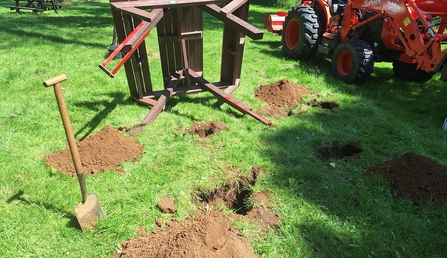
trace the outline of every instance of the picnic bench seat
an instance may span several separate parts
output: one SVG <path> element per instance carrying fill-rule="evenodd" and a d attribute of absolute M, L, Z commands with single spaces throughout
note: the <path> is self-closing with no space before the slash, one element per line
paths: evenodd
<path fill-rule="evenodd" d="M 43 12 L 47 10 L 54 10 L 57 14 L 59 9 L 63 6 L 62 5 L 58 0 L 15 0 L 16 5 L 11 5 L 5 6 L 3 7 L 10 8 L 10 10 L 17 10 L 15 11 L 20 14 L 21 10 L 28 10 L 32 11 L 36 13 L 39 12 Z M 25 1 L 27 3 L 23 6 L 21 6 L 20 3 L 21 1 Z"/>

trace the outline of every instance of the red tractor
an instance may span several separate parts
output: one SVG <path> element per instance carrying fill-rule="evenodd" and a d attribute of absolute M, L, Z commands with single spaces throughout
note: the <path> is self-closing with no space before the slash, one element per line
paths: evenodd
<path fill-rule="evenodd" d="M 395 76 L 409 81 L 424 82 L 428 80 L 437 72 L 441 73 L 440 80 L 447 81 L 447 49 L 441 45 L 447 42 L 447 0 L 304 0 L 298 5 L 291 8 L 287 14 L 267 15 L 265 22 L 265 26 L 268 30 L 282 35 L 282 47 L 286 56 L 295 59 L 308 60 L 314 57 L 317 51 L 329 55 L 332 59 L 332 69 L 335 77 L 347 83 L 363 83 L 369 78 L 373 70 L 374 62 L 392 62 Z"/>

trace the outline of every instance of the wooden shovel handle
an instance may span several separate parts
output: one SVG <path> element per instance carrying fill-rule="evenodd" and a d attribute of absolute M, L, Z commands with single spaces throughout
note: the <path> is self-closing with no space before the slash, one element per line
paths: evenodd
<path fill-rule="evenodd" d="M 84 178 L 84 174 L 82 170 L 82 165 L 80 160 L 79 153 L 77 147 L 76 142 L 71 125 L 62 90 L 59 82 L 65 81 L 67 79 L 66 75 L 62 74 L 55 77 L 49 79 L 43 82 L 43 85 L 47 87 L 53 86 L 54 91 L 63 123 L 65 132 L 70 150 L 76 173 L 80 185 L 82 197 L 82 203 L 85 203 L 87 199 L 87 191 Z"/>

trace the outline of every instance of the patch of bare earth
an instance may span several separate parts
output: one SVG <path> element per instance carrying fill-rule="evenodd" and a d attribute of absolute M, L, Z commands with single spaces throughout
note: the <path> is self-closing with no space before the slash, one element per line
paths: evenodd
<path fill-rule="evenodd" d="M 112 255 L 112 258 L 123 257 L 177 257 L 181 258 L 206 257 L 228 258 L 233 257 L 258 257 L 246 241 L 241 236 L 238 230 L 230 225 L 230 220 L 244 218 L 258 225 L 264 231 L 279 228 L 279 224 L 282 219 L 280 215 L 270 210 L 271 204 L 269 200 L 270 190 L 266 189 L 252 196 L 251 186 L 253 186 L 262 170 L 259 166 L 254 166 L 251 171 L 251 175 L 247 177 L 240 177 L 216 189 L 200 190 L 198 195 L 192 200 L 198 205 L 205 208 L 195 212 L 185 220 L 180 221 L 172 219 L 162 226 L 161 218 L 156 219 L 157 229 L 148 234 L 141 227 L 137 230 L 140 237 L 126 241 L 121 245 L 122 249 L 119 253 Z M 174 200 L 170 198 L 162 198 L 157 204 L 161 211 L 168 213 L 175 212 Z M 235 212 L 234 216 L 226 216 L 220 211 L 211 209 L 222 202 Z M 261 208 L 253 208 L 256 206 Z"/>
<path fill-rule="evenodd" d="M 306 102 L 306 105 L 313 107 L 316 107 L 324 109 L 331 111 L 336 108 L 339 107 L 339 104 L 335 102 L 331 101 L 319 101 L 316 99 L 311 99 Z"/>
<path fill-rule="evenodd" d="M 447 168 L 422 155 L 411 153 L 406 153 L 400 158 L 388 161 L 384 163 L 369 167 L 366 171 L 368 175 L 379 175 L 386 179 L 389 185 L 390 191 L 395 197 L 400 198 L 409 199 L 416 205 L 433 204 L 436 208 L 447 204 Z M 359 157 L 362 151 L 360 144 L 356 142 L 351 142 L 346 144 L 342 144 L 335 140 L 331 145 L 321 147 L 316 150 L 316 154 L 321 160 L 326 161 L 333 159 L 339 159 L 347 161 L 351 161 Z"/>
<path fill-rule="evenodd" d="M 234 211 L 234 213 L 240 215 L 254 223 L 260 226 L 262 231 L 267 231 L 270 229 L 278 229 L 280 221 L 282 221 L 282 217 L 278 214 L 270 209 L 271 204 L 268 198 L 270 190 L 266 189 L 253 195 L 252 185 L 253 187 L 255 185 L 258 177 L 263 169 L 257 166 L 252 166 L 251 175 L 246 177 L 240 177 L 225 184 L 217 188 L 204 190 L 200 190 L 195 201 L 205 207 L 214 207 L 222 204 L 226 207 Z"/>
<path fill-rule="evenodd" d="M 447 204 L 447 168 L 439 164 L 428 158 L 418 154 L 412 153 L 406 153 L 401 158 L 392 160 L 378 165 L 373 166 L 367 169 L 367 173 L 381 175 L 388 181 L 391 193 L 396 197 L 409 199 L 416 205 L 421 205 L 429 203 L 433 203 L 437 207 L 442 206 Z"/>
<path fill-rule="evenodd" d="M 102 130 L 95 134 L 87 137 L 83 140 L 76 143 L 78 150 L 83 171 L 86 174 L 95 174 L 110 170 L 113 170 L 120 173 L 124 172 L 120 165 L 121 162 L 127 162 L 135 160 L 143 155 L 143 145 L 138 144 L 136 141 L 126 138 L 117 130 L 107 125 Z M 71 154 L 68 147 L 61 151 L 44 157 L 46 163 L 55 169 L 63 173 L 73 177 L 77 175 L 74 166 Z"/>
<path fill-rule="evenodd" d="M 277 117 L 281 117 L 288 116 L 292 110 L 297 104 L 301 103 L 301 99 L 303 95 L 313 92 L 304 86 L 290 81 L 285 79 L 281 79 L 281 80 L 267 84 L 261 85 L 256 89 L 254 93 L 255 97 L 268 104 L 262 109 L 257 111 L 260 115 L 264 115 Z"/>
<path fill-rule="evenodd" d="M 240 235 L 238 230 L 230 225 L 230 221 L 219 211 L 197 211 L 193 215 L 182 221 L 172 220 L 166 223 L 165 227 L 160 227 L 148 234 L 122 243 L 123 250 L 119 253 L 112 255 L 113 258 L 122 257 L 139 257 L 143 258 L 162 257 L 183 258 L 204 257 L 215 258 L 242 257 L 253 258 L 257 257 L 249 245 Z"/>
<path fill-rule="evenodd" d="M 201 139 L 205 140 L 210 139 L 212 135 L 217 134 L 224 130 L 228 129 L 227 125 L 224 123 L 216 121 L 211 121 L 207 122 L 204 122 L 196 123 L 190 126 L 185 132 L 185 133 L 189 133 L 198 135 Z"/>

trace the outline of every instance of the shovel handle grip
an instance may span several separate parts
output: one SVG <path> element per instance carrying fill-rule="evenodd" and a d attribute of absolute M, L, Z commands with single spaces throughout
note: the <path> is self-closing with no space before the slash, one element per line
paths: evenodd
<path fill-rule="evenodd" d="M 47 87 L 53 86 L 57 84 L 58 83 L 65 81 L 67 78 L 68 77 L 64 74 L 59 75 L 52 78 L 45 80 L 43 83 L 44 86 Z"/>

